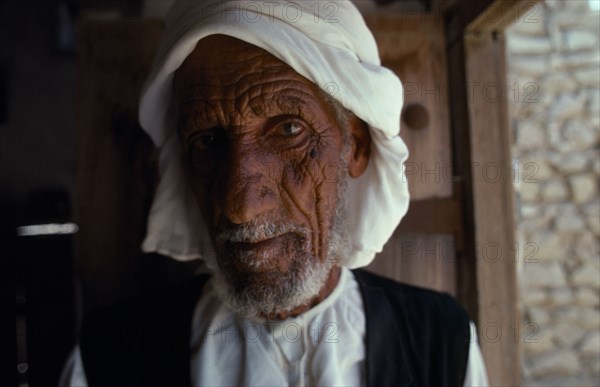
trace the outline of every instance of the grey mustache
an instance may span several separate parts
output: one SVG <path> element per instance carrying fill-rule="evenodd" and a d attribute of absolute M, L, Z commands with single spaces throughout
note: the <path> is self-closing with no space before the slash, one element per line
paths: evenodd
<path fill-rule="evenodd" d="M 289 222 L 281 222 L 261 221 L 259 222 L 252 222 L 235 226 L 224 230 L 220 230 L 216 235 L 216 242 L 220 245 L 227 243 L 255 243 L 280 236 L 287 233 L 295 233 L 300 234 L 306 238 L 310 232 L 306 227 Z"/>

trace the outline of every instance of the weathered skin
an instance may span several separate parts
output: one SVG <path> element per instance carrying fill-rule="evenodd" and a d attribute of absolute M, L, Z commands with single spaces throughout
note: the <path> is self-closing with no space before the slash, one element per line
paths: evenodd
<path fill-rule="evenodd" d="M 201 40 L 176 73 L 174 84 L 178 107 L 178 127 L 188 167 L 188 175 L 191 186 L 214 241 L 218 232 L 253 221 L 264 220 L 293 223 L 304 226 L 309 230 L 311 254 L 322 263 L 327 257 L 327 250 L 337 198 L 337 180 L 344 143 L 343 131 L 336 120 L 334 111 L 318 87 L 297 73 L 287 65 L 264 50 L 234 38 L 221 35 L 214 35 Z M 231 244 L 230 248 L 260 253 L 267 250 L 281 252 L 255 266 L 246 264 L 226 254 L 217 254 L 219 268 L 232 273 L 229 278 L 235 286 L 264 281 L 278 281 L 277 273 L 284 273 L 293 266 L 294 255 L 287 252 L 300 247 L 302 236 L 292 232 L 271 239 Z M 358 178 L 364 171 L 369 159 L 370 137 L 365 124 L 354 116 L 349 121 L 351 145 L 347 155 L 348 175 Z M 336 264 L 330 272 L 326 285 L 313 300 L 290 311 L 271 314 L 269 318 L 284 318 L 297 315 L 317 304 L 333 290 L 339 278 L 340 269 Z"/>

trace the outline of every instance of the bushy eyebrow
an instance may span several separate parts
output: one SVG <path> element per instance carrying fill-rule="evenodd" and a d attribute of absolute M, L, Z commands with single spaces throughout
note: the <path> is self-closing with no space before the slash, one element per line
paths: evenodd
<path fill-rule="evenodd" d="M 248 101 L 248 106 L 256 116 L 263 117 L 265 118 L 271 116 L 283 114 L 292 115 L 303 117 L 312 116 L 312 110 L 318 107 L 318 102 L 308 94 L 295 90 L 288 92 L 278 93 L 269 100 L 261 97 L 254 98 Z M 302 93 L 302 96 L 294 95 Z"/>
<path fill-rule="evenodd" d="M 306 101 L 302 99 L 292 95 L 283 94 L 276 97 L 275 101 L 282 110 L 295 111 L 299 110 L 306 107 Z"/>
<path fill-rule="evenodd" d="M 190 134 L 201 129 L 203 130 L 210 129 L 210 126 L 219 127 L 222 123 L 215 110 L 210 109 L 211 103 L 204 99 L 196 99 L 198 100 L 189 101 L 184 103 L 180 103 L 177 115 L 177 127 L 180 134 Z M 199 125 L 201 121 L 204 125 Z"/>

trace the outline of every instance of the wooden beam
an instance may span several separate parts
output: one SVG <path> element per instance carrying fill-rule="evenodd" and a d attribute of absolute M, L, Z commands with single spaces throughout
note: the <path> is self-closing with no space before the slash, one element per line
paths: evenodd
<path fill-rule="evenodd" d="M 471 20 L 469 20 L 465 30 L 470 33 L 489 33 L 502 31 L 510 25 L 528 17 L 528 13 L 536 6 L 537 0 L 497 0 L 490 3 L 483 11 L 478 14 Z"/>
<path fill-rule="evenodd" d="M 460 10 L 454 7 L 445 17 L 446 36 L 449 41 L 447 45 L 448 69 L 448 97 L 450 112 L 450 120 L 452 139 L 452 162 L 455 168 L 453 173 L 460 181 L 464 188 L 456 196 L 461 200 L 463 249 L 457 250 L 456 269 L 456 297 L 466 309 L 471 319 L 478 323 L 479 309 L 476 273 L 476 255 L 474 229 L 474 215 L 473 200 L 471 158 L 471 149 L 468 113 L 468 101 L 466 84 L 465 55 L 463 36 L 463 28 Z"/>
<path fill-rule="evenodd" d="M 459 233 L 462 228 L 462 221 L 460 201 L 453 198 L 436 198 L 413 201 L 411 201 L 409 209 L 398 228 L 399 232 L 423 233 L 432 234 L 430 233 L 451 234 Z"/>
<path fill-rule="evenodd" d="M 453 236 L 454 242 L 454 252 L 458 255 L 462 255 L 465 249 L 464 236 L 464 231 L 462 183 L 456 181 L 453 185 L 453 196 L 441 198 L 437 197 L 419 200 L 412 200 L 407 213 L 398 227 L 396 232 L 400 234 L 412 234 L 416 233 L 427 234 L 448 234 Z"/>
<path fill-rule="evenodd" d="M 455 163 L 458 167 L 457 174 L 464 181 L 463 208 L 466 247 L 462 259 L 457 260 L 457 295 L 472 314 L 475 309 L 479 330 L 480 342 L 489 374 L 490 385 L 520 385 L 519 343 L 520 339 L 516 272 L 513 197 L 510 152 L 510 133 L 508 121 L 506 89 L 505 45 L 503 31 L 509 24 L 527 18 L 537 1 L 500 0 L 479 2 L 451 0 L 444 3 L 448 43 L 451 116 Z M 500 180 L 481 171 L 488 164 L 495 170 L 502 170 L 503 176 Z M 476 289 L 471 284 L 471 279 L 475 279 Z M 503 95 L 497 96 L 495 90 Z"/>
<path fill-rule="evenodd" d="M 467 32 L 474 33 L 488 33 L 501 32 L 512 23 L 523 21 L 531 20 L 536 13 L 536 7 L 539 7 L 539 0 L 483 0 L 479 1 L 465 0 L 443 0 L 441 8 L 446 17 L 447 27 L 446 33 L 449 46 L 453 46 L 460 40 L 462 40 L 463 34 Z"/>
<path fill-rule="evenodd" d="M 511 176 L 510 139 L 506 94 L 496 98 L 483 92 L 469 95 L 469 104 L 471 158 L 473 165 L 482 167 L 472 177 L 476 255 L 476 268 L 479 309 L 479 326 L 480 342 L 488 370 L 491 385 L 515 386 L 520 384 L 519 337 L 519 324 L 515 254 L 515 241 L 513 197 L 514 193 Z M 467 85 L 494 85 L 494 90 L 506 91 L 505 45 L 503 34 L 466 34 L 465 39 Z M 494 168 L 484 169 L 486 165 Z M 499 178 L 498 171 L 503 174 Z"/>

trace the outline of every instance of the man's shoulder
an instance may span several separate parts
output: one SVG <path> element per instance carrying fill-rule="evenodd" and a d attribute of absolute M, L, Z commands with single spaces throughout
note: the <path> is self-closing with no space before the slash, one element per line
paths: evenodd
<path fill-rule="evenodd" d="M 453 305 L 459 308 L 462 308 L 450 294 L 426 288 L 399 282 L 362 269 L 352 270 L 357 280 L 362 287 L 368 287 L 379 288 L 387 294 L 397 298 L 401 298 L 407 302 L 440 302 L 438 303 Z"/>
<path fill-rule="evenodd" d="M 415 385 L 462 386 L 468 358 L 470 336 L 468 316 L 463 308 L 449 294 L 402 283 L 362 270 L 353 271 L 361 290 L 365 304 L 365 312 L 367 316 L 368 340 L 375 351 L 372 363 L 384 364 L 383 369 L 393 370 L 401 364 L 404 368 L 399 369 L 397 376 L 403 380 L 413 380 Z M 383 351 L 387 354 L 392 353 L 390 361 L 386 356 L 377 358 L 378 351 Z"/>
<path fill-rule="evenodd" d="M 424 322 L 431 322 L 437 327 L 444 327 L 448 329 L 468 330 L 469 318 L 464 308 L 451 295 L 447 293 L 403 283 L 360 269 L 353 271 L 363 293 L 363 297 L 367 297 L 365 293 L 375 291 L 381 294 L 390 304 L 397 313 L 402 314 L 404 319 L 412 320 L 422 327 Z"/>

